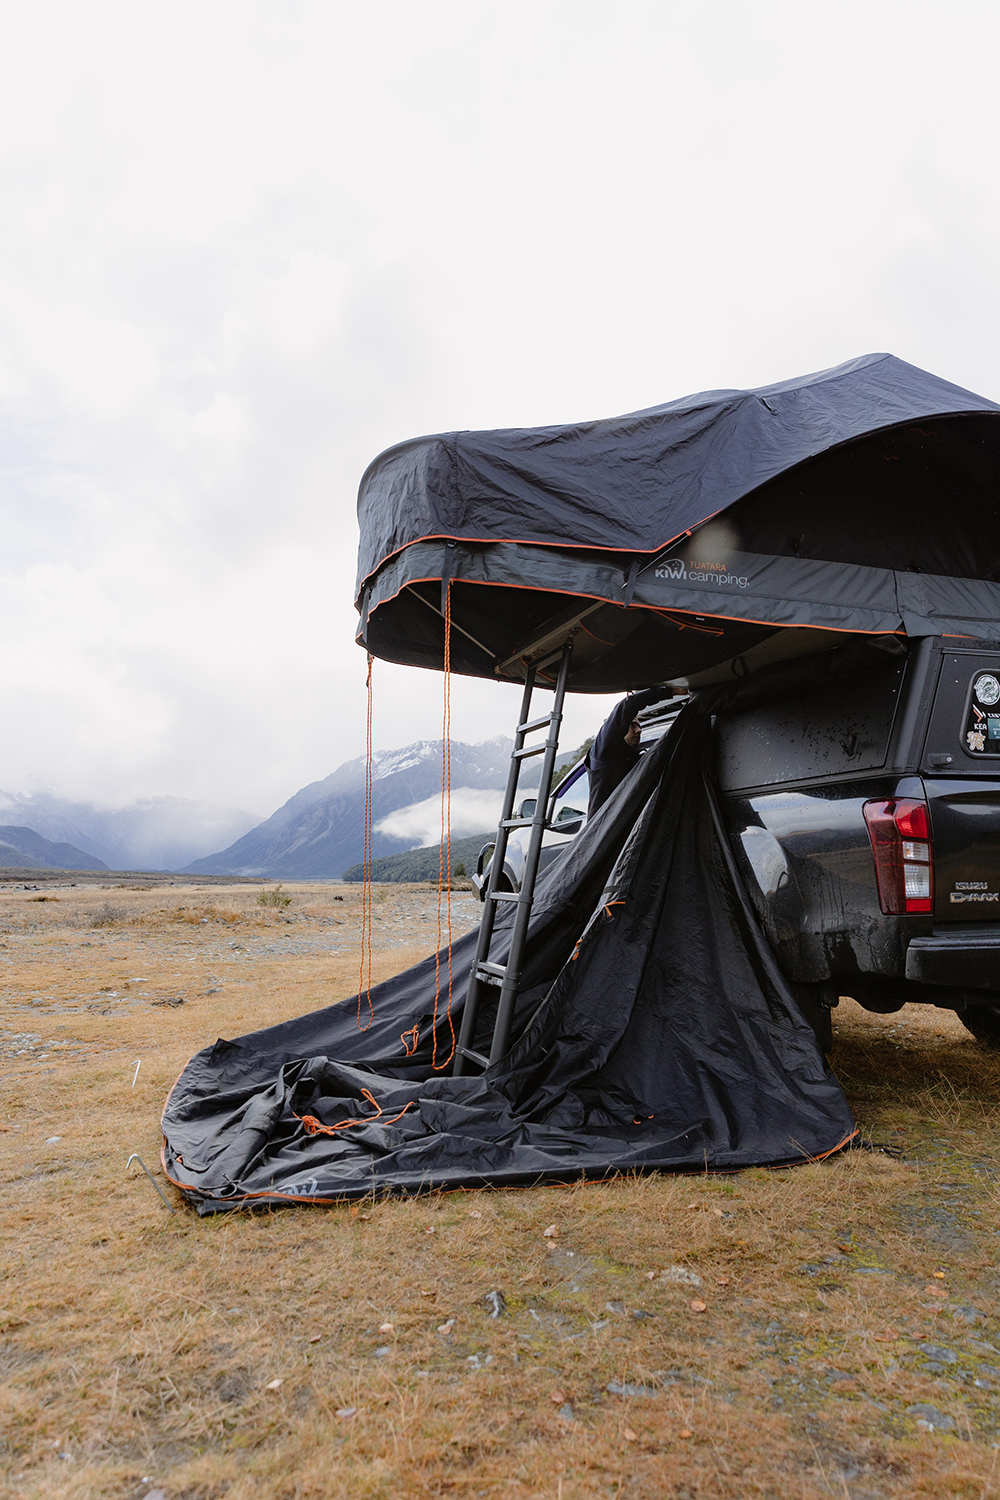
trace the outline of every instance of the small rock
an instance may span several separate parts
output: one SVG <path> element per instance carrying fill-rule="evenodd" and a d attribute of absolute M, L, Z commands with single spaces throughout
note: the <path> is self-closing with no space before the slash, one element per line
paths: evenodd
<path fill-rule="evenodd" d="M 391 1352 L 391 1346 L 382 1346 L 374 1349 L 374 1357 L 379 1358 L 388 1356 Z"/>
<path fill-rule="evenodd" d="M 613 1313 L 624 1314 L 626 1311 L 625 1303 L 618 1301 L 608 1301 L 606 1304 L 606 1310 Z"/>
<path fill-rule="evenodd" d="M 503 1293 L 499 1290 L 491 1290 L 486 1294 L 484 1301 L 489 1309 L 489 1318 L 495 1320 L 503 1316 L 506 1311 L 506 1302 Z"/>
<path fill-rule="evenodd" d="M 571 1403 L 566 1402 L 559 1410 L 557 1414 L 560 1418 L 566 1421 L 571 1421 L 575 1418 Z"/>
<path fill-rule="evenodd" d="M 282 1386 L 284 1382 L 283 1378 L 277 1378 L 265 1384 L 265 1389 L 270 1390 L 277 1390 Z"/>
<path fill-rule="evenodd" d="M 167 1500 L 167 1496 L 164 1490 L 158 1488 L 148 1491 L 144 1497 L 144 1500 Z"/>
<path fill-rule="evenodd" d="M 656 1318 L 656 1314 L 645 1310 L 635 1309 L 632 1313 L 632 1318 L 635 1320 L 642 1320 Z"/>
<path fill-rule="evenodd" d="M 692 1312 L 697 1314 L 705 1312 L 707 1309 L 707 1304 L 703 1301 L 699 1299 L 695 1299 L 690 1302 L 690 1308 Z"/>
<path fill-rule="evenodd" d="M 566 1401 L 566 1394 L 561 1390 L 558 1389 L 551 1392 L 548 1399 L 555 1405 L 560 1405 Z"/>
<path fill-rule="evenodd" d="M 349 1420 L 356 1416 L 358 1409 L 355 1407 L 346 1407 L 348 1408 L 337 1409 L 335 1413 L 338 1418 L 342 1420 Z"/>
<path fill-rule="evenodd" d="M 543 1231 L 543 1238 L 551 1238 L 558 1235 L 558 1227 L 556 1224 L 552 1224 Z"/>
<path fill-rule="evenodd" d="M 623 1431 L 623 1436 L 626 1441 L 630 1442 L 634 1442 L 638 1440 L 638 1436 L 630 1427 L 625 1427 Z"/>
<path fill-rule="evenodd" d="M 685 1266 L 677 1265 L 671 1265 L 664 1268 L 659 1274 L 661 1280 L 698 1287 L 702 1284 L 700 1276 Z"/>
<path fill-rule="evenodd" d="M 930 1404 L 918 1403 L 905 1408 L 905 1414 L 915 1420 L 917 1424 L 922 1430 L 935 1431 L 951 1431 L 955 1429 L 956 1425 L 954 1418 Z"/>
<path fill-rule="evenodd" d="M 772 1321 L 765 1329 L 765 1333 L 771 1335 L 784 1333 L 784 1329 L 780 1322 L 776 1321 Z"/>
<path fill-rule="evenodd" d="M 657 1389 L 645 1385 L 626 1382 L 610 1382 L 606 1388 L 607 1392 L 613 1395 L 635 1397 L 650 1397 L 658 1394 Z"/>
<path fill-rule="evenodd" d="M 444 1323 L 438 1326 L 437 1331 L 439 1334 L 446 1335 L 450 1335 L 455 1325 L 455 1319 L 453 1318 L 448 1320 Z"/>
<path fill-rule="evenodd" d="M 394 1325 L 390 1320 L 378 1326 L 378 1332 L 385 1334 L 394 1332 Z"/>
<path fill-rule="evenodd" d="M 54 1136 L 46 1139 L 45 1144 L 52 1144 L 57 1143 L 62 1139 L 58 1136 Z"/>
<path fill-rule="evenodd" d="M 987 1320 L 985 1315 L 973 1307 L 966 1305 L 958 1305 L 952 1311 L 952 1319 L 972 1325 L 984 1324 Z"/>
<path fill-rule="evenodd" d="M 957 1353 L 952 1350 L 930 1343 L 924 1343 L 919 1345 L 920 1352 L 933 1359 L 942 1363 L 956 1363 L 958 1359 Z"/>

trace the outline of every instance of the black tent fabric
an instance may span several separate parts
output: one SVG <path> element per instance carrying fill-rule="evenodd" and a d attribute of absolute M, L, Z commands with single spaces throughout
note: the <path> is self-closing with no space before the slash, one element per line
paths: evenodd
<path fill-rule="evenodd" d="M 205 1050 L 190 1061 L 168 1099 L 163 1118 L 165 1172 L 204 1214 L 252 1202 L 324 1201 L 465 1186 L 530 1184 L 653 1170 L 723 1170 L 812 1159 L 841 1147 L 855 1130 L 846 1102 L 770 953 L 743 888 L 721 825 L 714 789 L 706 774 L 709 719 L 693 704 L 625 781 L 564 857 L 553 864 L 538 887 L 512 1049 L 481 1077 L 452 1077 L 444 1066 L 461 1003 L 447 1016 L 430 960 L 372 991 L 376 1022 L 364 1033 L 356 1028 L 356 1000 Z M 463 996 L 474 950 L 468 938 L 453 950 L 455 993 Z M 487 1035 L 493 1018 L 484 1012 L 478 1024 Z"/>
<path fill-rule="evenodd" d="M 606 692 L 644 686 L 731 660 L 786 626 L 875 633 L 982 634 L 982 621 L 1000 619 L 1000 406 L 886 354 L 874 354 L 816 374 L 753 390 L 709 392 L 615 419 L 539 429 L 450 433 L 404 442 L 379 456 L 364 474 L 359 491 L 359 639 L 375 656 L 440 669 L 443 660 L 442 585 L 452 584 L 452 670 L 504 680 L 523 679 L 526 653 L 542 637 L 576 630 L 570 690 Z"/>

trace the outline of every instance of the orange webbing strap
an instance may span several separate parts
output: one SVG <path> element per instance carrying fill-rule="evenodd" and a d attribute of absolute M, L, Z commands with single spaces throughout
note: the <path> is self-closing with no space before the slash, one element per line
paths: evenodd
<path fill-rule="evenodd" d="M 363 1032 L 373 1023 L 374 1015 L 371 999 L 372 919 L 371 857 L 372 839 L 372 767 L 373 751 L 372 742 L 373 706 L 372 673 L 374 657 L 368 652 L 367 665 L 366 760 L 365 783 L 364 852 L 362 895 L 361 949 L 356 1026 Z M 367 1021 L 362 1025 L 362 994 L 366 997 L 369 1014 Z"/>
<path fill-rule="evenodd" d="M 299 1117 L 307 1135 L 313 1135 L 321 1133 L 332 1135 L 341 1130 L 359 1125 L 364 1125 L 378 1121 L 385 1125 L 399 1120 L 407 1111 L 414 1101 L 409 1101 L 397 1116 L 386 1119 L 382 1118 L 383 1112 L 372 1094 L 366 1088 L 360 1091 L 377 1112 L 373 1116 L 348 1119 L 331 1126 L 325 1125 L 314 1116 Z"/>
<path fill-rule="evenodd" d="M 441 838 L 437 903 L 437 950 L 435 958 L 435 994 L 432 1043 L 432 1070 L 442 1070 L 451 1063 L 456 1048 L 456 1036 L 451 1014 L 453 981 L 452 970 L 451 879 L 451 826 L 450 805 L 451 783 L 450 698 L 451 583 L 449 579 L 445 589 L 443 679 L 443 737 L 441 809 Z M 447 943 L 447 1019 L 451 1037 L 451 1046 L 447 1057 L 439 1062 L 437 1058 L 437 1016 L 441 990 L 442 904 L 443 895 L 445 899 Z"/>

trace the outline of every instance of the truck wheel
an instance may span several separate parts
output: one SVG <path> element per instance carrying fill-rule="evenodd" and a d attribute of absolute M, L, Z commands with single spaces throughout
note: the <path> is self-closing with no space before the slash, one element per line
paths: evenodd
<path fill-rule="evenodd" d="M 829 1006 L 822 1003 L 820 998 L 822 987 L 818 985 L 791 983 L 790 987 L 804 1017 L 813 1028 L 817 1042 L 823 1052 L 828 1054 L 832 1049 L 833 1042 L 832 1023 L 832 1014 Z"/>
<path fill-rule="evenodd" d="M 994 1048 L 1000 1048 L 1000 1006 L 992 1005 L 971 1005 L 958 1015 L 964 1026 L 984 1045 Z"/>

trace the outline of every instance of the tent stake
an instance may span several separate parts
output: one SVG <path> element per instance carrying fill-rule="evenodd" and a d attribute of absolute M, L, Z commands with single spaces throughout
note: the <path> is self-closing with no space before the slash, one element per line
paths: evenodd
<path fill-rule="evenodd" d="M 165 1196 L 146 1166 L 141 1157 L 138 1153 L 133 1153 L 127 1160 L 125 1169 L 127 1173 L 130 1166 L 133 1161 L 138 1161 L 143 1171 L 169 1211 L 174 1215 L 177 1211 Z"/>

